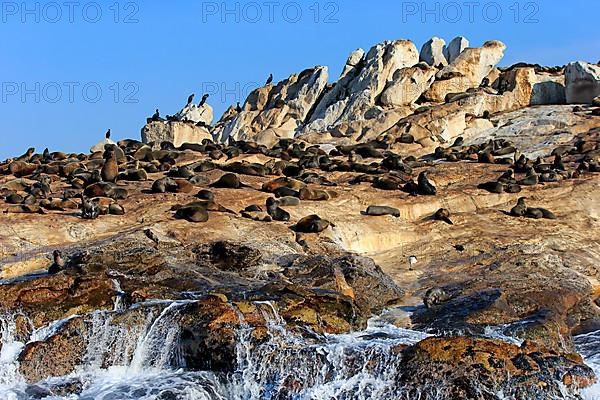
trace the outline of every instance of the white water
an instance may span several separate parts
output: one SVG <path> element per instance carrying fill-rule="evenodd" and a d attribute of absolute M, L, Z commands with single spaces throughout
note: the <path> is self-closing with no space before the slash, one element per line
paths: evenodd
<path fill-rule="evenodd" d="M 578 352 L 584 356 L 586 362 L 594 371 L 596 375 L 600 379 L 600 331 L 593 332 L 575 337 L 574 339 Z M 596 385 L 583 391 L 583 396 L 585 400 L 600 400 L 600 381 Z"/>
<path fill-rule="evenodd" d="M 134 327 L 119 320 L 120 312 L 95 312 L 85 318 L 90 331 L 89 343 L 82 361 L 73 374 L 63 377 L 55 377 L 34 385 L 27 385 L 19 373 L 18 355 L 26 344 L 16 338 L 16 323 L 14 317 L 0 317 L 1 336 L 0 367 L 0 400 L 126 400 L 328 400 L 407 399 L 404 388 L 398 387 L 396 378 L 401 373 L 399 352 L 403 345 L 410 345 L 427 337 L 425 333 L 394 327 L 376 318 L 371 320 L 366 330 L 342 335 L 314 335 L 313 339 L 291 334 L 286 329 L 285 322 L 270 302 L 256 303 L 268 323 L 269 340 L 259 345 L 252 344 L 251 336 L 254 330 L 242 322 L 236 352 L 238 370 L 227 375 L 185 370 L 179 347 L 179 321 L 181 308 L 189 302 L 149 302 L 129 309 L 140 312 Z M 600 374 L 600 331 L 576 338 L 578 348 L 588 363 Z M 32 332 L 28 341 L 46 340 L 77 315 Z M 485 332 L 487 336 L 516 343 L 520 342 L 502 333 L 505 327 L 494 327 Z M 585 392 L 585 400 L 600 400 L 600 384 Z M 67 391 L 62 389 L 70 386 L 80 389 Z"/>

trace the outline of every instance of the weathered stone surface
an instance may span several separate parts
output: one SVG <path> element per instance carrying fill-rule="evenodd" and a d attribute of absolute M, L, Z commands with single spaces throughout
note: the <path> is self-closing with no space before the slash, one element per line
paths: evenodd
<path fill-rule="evenodd" d="M 270 85 L 256 89 L 248 96 L 242 112 L 222 121 L 216 125 L 213 134 L 218 141 L 224 142 L 230 137 L 240 140 L 254 139 L 264 131 L 269 130 L 277 138 L 289 138 L 294 137 L 296 130 L 304 121 L 320 97 L 327 84 L 328 74 L 326 67 L 317 66 L 306 70 L 299 74 L 295 74 L 274 86 Z M 263 139 L 263 143 L 272 143 L 273 140 Z"/>
<path fill-rule="evenodd" d="M 317 105 L 303 132 L 323 132 L 336 125 L 345 122 L 368 119 L 368 113 L 373 110 L 376 105 L 376 100 L 383 91 L 397 69 L 410 67 L 418 63 L 418 51 L 412 42 L 405 40 L 380 43 L 371 48 L 362 62 L 350 68 L 333 87 L 330 91 L 326 93 Z"/>
<path fill-rule="evenodd" d="M 536 74 L 536 81 L 533 88 L 530 105 L 566 104 L 565 76 L 556 76 L 548 74 Z"/>
<path fill-rule="evenodd" d="M 425 62 L 433 67 L 440 68 L 444 67 L 448 65 L 448 60 L 444 54 L 445 44 L 446 44 L 444 40 L 438 37 L 434 37 L 431 39 L 422 46 L 420 53 L 420 61 Z"/>
<path fill-rule="evenodd" d="M 177 120 L 185 122 L 190 122 L 194 124 L 202 123 L 206 126 L 210 126 L 212 124 L 214 116 L 213 115 L 213 109 L 210 105 L 206 103 L 200 106 L 192 103 L 185 107 L 174 116 Z"/>
<path fill-rule="evenodd" d="M 106 138 L 104 139 L 95 145 L 91 147 L 90 152 L 94 153 L 95 152 L 103 152 L 105 149 L 105 145 L 109 144 L 116 145 L 116 143 L 109 138 Z"/>
<path fill-rule="evenodd" d="M 380 99 L 381 105 L 396 107 L 405 106 L 413 103 L 430 87 L 434 80 L 437 69 L 432 67 L 428 68 L 424 68 L 421 66 L 400 69 L 395 72 L 391 81 L 381 95 Z"/>
<path fill-rule="evenodd" d="M 465 38 L 460 36 L 453 39 L 444 49 L 444 55 L 448 63 L 452 63 L 465 49 L 469 47 L 469 41 Z"/>
<path fill-rule="evenodd" d="M 190 123 L 175 121 L 164 122 L 160 121 L 156 121 L 148 124 L 142 128 L 141 136 L 144 143 L 154 143 L 156 148 L 160 148 L 160 144 L 165 141 L 172 142 L 174 146 L 178 147 L 185 143 L 201 143 L 203 139 L 213 139 L 213 137 L 207 128 Z"/>
<path fill-rule="evenodd" d="M 568 104 L 587 104 L 591 103 L 594 97 L 600 95 L 600 67 L 589 63 L 579 61 L 572 63 L 567 66 L 565 71 L 566 93 L 566 100 Z"/>
<path fill-rule="evenodd" d="M 496 41 L 488 41 L 480 48 L 467 48 L 449 65 L 441 70 L 436 77 L 436 81 L 424 96 L 429 100 L 437 102 L 442 102 L 448 93 L 460 93 L 465 91 L 470 88 L 475 88 L 479 86 L 483 80 L 503 57 L 506 47 L 502 42 Z"/>
<path fill-rule="evenodd" d="M 484 394 L 502 392 L 504 396 L 523 398 L 549 398 L 553 396 L 562 397 L 565 390 L 559 383 L 562 378 L 567 390 L 572 395 L 576 393 L 580 387 L 586 387 L 596 381 L 593 372 L 589 367 L 582 366 L 579 356 L 567 353 L 559 354 L 527 342 L 520 347 L 497 341 L 459 337 L 452 338 L 434 338 L 426 339 L 402 352 L 406 358 L 400 379 L 409 389 L 408 397 L 437 398 L 459 398 L 481 400 L 492 398 Z"/>

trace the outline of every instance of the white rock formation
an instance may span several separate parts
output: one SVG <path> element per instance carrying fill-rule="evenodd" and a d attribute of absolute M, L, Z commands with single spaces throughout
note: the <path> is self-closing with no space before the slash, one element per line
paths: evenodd
<path fill-rule="evenodd" d="M 436 76 L 436 80 L 431 87 L 425 94 L 425 98 L 431 101 L 438 102 L 443 102 L 447 94 L 452 93 L 460 93 L 472 88 L 476 88 L 481 84 L 483 80 L 503 57 L 506 47 L 501 41 L 488 41 L 480 48 L 467 48 L 449 65 L 440 71 Z"/>
<path fill-rule="evenodd" d="M 452 63 L 465 49 L 469 47 L 469 41 L 465 38 L 460 36 L 453 39 L 444 49 L 444 55 L 448 62 L 448 63 Z"/>
<path fill-rule="evenodd" d="M 244 139 L 249 140 L 255 138 L 264 131 L 271 130 L 263 137 L 294 137 L 297 128 L 301 126 L 327 86 L 328 76 L 327 67 L 318 66 L 293 75 L 274 86 L 270 85 L 256 89 L 249 95 L 243 107 L 243 111 L 239 114 L 228 111 L 224 117 L 216 124 L 213 133 L 216 140 L 225 142 L 230 136 L 238 140 Z"/>
<path fill-rule="evenodd" d="M 116 143 L 110 139 L 108 138 L 106 138 L 104 139 L 95 145 L 91 147 L 90 152 L 92 153 L 99 152 L 103 152 L 105 149 L 105 145 L 107 144 L 111 144 L 116 145 Z"/>
<path fill-rule="evenodd" d="M 388 84 L 381 96 L 380 101 L 382 105 L 396 107 L 409 105 L 416 101 L 431 85 L 435 81 L 436 68 L 427 66 L 422 63 L 417 66 L 400 69 L 395 72 L 392 79 Z"/>
<path fill-rule="evenodd" d="M 600 66 L 580 61 L 569 64 L 566 68 L 565 73 L 566 95 L 566 100 L 568 104 L 590 104 L 594 98 L 600 94 Z"/>
<path fill-rule="evenodd" d="M 433 37 L 422 46 L 420 53 L 420 61 L 428 63 L 431 66 L 439 68 L 444 67 L 448 65 L 448 60 L 444 54 L 445 42 L 443 39 L 437 37 Z"/>
<path fill-rule="evenodd" d="M 144 143 L 155 143 L 155 148 L 159 148 L 161 143 L 164 141 L 172 142 L 174 146 L 178 147 L 185 143 L 200 143 L 204 139 L 208 139 L 212 140 L 213 138 L 207 128 L 195 125 L 195 124 L 177 121 L 171 121 L 167 122 L 159 121 L 155 121 L 148 124 L 142 128 L 141 136 Z"/>
<path fill-rule="evenodd" d="M 210 105 L 205 103 L 201 106 L 192 103 L 186 106 L 180 111 L 175 115 L 175 118 L 181 121 L 188 122 L 192 122 L 196 124 L 200 122 L 204 123 L 206 126 L 210 126 L 213 121 L 213 109 Z"/>
<path fill-rule="evenodd" d="M 316 107 L 308 125 L 304 128 L 304 132 L 323 132 L 342 122 L 347 121 L 368 119 L 369 114 L 377 115 L 376 100 L 393 76 L 396 70 L 413 66 L 418 63 L 419 57 L 418 50 L 412 42 L 405 40 L 398 40 L 390 42 L 383 42 L 371 48 L 365 57 L 363 61 L 354 66 L 347 64 L 341 77 L 331 90 L 325 94 Z M 356 52 L 348 59 L 356 60 L 358 57 Z"/>
<path fill-rule="evenodd" d="M 536 74 L 536 78 L 531 96 L 530 105 L 555 105 L 566 104 L 566 98 L 565 77 L 562 75 L 559 76 L 542 73 Z"/>

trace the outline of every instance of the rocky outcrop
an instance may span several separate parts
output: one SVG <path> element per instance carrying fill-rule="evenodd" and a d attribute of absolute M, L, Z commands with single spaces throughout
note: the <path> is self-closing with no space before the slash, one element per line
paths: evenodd
<path fill-rule="evenodd" d="M 566 89 L 566 100 L 568 104 L 590 104 L 594 98 L 600 94 L 600 67 L 589 63 L 579 61 L 572 63 L 567 66 L 565 71 Z"/>
<path fill-rule="evenodd" d="M 243 107 L 242 112 L 233 114 L 221 120 L 215 127 L 213 133 L 216 139 L 220 141 L 225 141 L 230 137 L 240 140 L 256 139 L 260 135 L 259 142 L 265 144 L 272 145 L 280 138 L 293 138 L 298 128 L 307 117 L 319 99 L 327 84 L 328 76 L 327 68 L 318 66 L 293 75 L 274 86 L 270 85 L 256 89 L 248 97 Z"/>
<path fill-rule="evenodd" d="M 456 337 L 454 338 L 434 338 L 426 339 L 403 351 L 406 359 L 400 380 L 409 388 L 408 397 L 481 400 L 499 398 L 489 394 L 496 393 L 515 398 L 562 398 L 566 389 L 571 396 L 576 395 L 579 388 L 590 386 L 596 381 L 592 369 L 583 365 L 580 357 L 574 354 L 553 352 L 529 342 L 519 346 L 491 340 Z"/>
<path fill-rule="evenodd" d="M 445 47 L 445 41 L 437 37 L 434 37 L 424 44 L 421 49 L 420 56 L 420 61 L 424 62 L 434 67 L 438 68 L 442 68 L 448 65 L 448 61 L 444 53 Z"/>
<path fill-rule="evenodd" d="M 191 103 L 186 106 L 174 116 L 175 120 L 186 122 L 190 122 L 194 124 L 200 124 L 205 126 L 209 126 L 212 124 L 214 116 L 213 115 L 213 108 L 208 104 L 198 105 Z"/>
<path fill-rule="evenodd" d="M 482 83 L 483 79 L 487 76 L 503 57 L 506 47 L 502 42 L 496 41 L 488 41 L 480 48 L 466 48 L 451 64 L 444 68 L 437 74 L 436 79 L 432 86 L 424 95 L 426 99 L 436 102 L 443 102 L 449 93 L 459 93 L 464 92 L 468 89 L 477 87 Z"/>
<path fill-rule="evenodd" d="M 304 133 L 313 132 L 324 132 L 340 123 L 370 119 L 380 113 L 376 103 L 377 99 L 386 87 L 388 81 L 392 80 L 396 70 L 413 66 L 418 63 L 418 51 L 412 42 L 405 40 L 380 43 L 370 49 L 363 60 L 354 66 L 358 53 L 352 53 L 342 76 L 338 81 L 323 97 L 317 104 L 313 113 L 303 130 Z"/>
<path fill-rule="evenodd" d="M 104 139 L 95 145 L 91 147 L 90 151 L 93 153 L 96 152 L 103 152 L 105 149 L 106 144 L 115 145 L 117 144 L 109 138 L 106 138 Z"/>
<path fill-rule="evenodd" d="M 414 67 L 404 68 L 397 70 L 381 95 L 380 101 L 383 106 L 396 107 L 408 106 L 416 101 L 431 85 L 435 81 L 436 68 L 419 65 Z"/>
<path fill-rule="evenodd" d="M 169 142 L 178 147 L 185 143 L 200 143 L 205 139 L 213 140 L 213 137 L 207 127 L 203 126 L 199 126 L 193 123 L 178 121 L 155 121 L 149 123 L 142 128 L 141 135 L 142 141 L 147 144 L 154 143 L 155 148 L 159 148 L 162 142 Z"/>
<path fill-rule="evenodd" d="M 462 37 L 456 37 L 444 48 L 443 52 L 446 59 L 448 63 L 452 63 L 465 49 L 469 47 L 469 42 L 466 38 Z"/>

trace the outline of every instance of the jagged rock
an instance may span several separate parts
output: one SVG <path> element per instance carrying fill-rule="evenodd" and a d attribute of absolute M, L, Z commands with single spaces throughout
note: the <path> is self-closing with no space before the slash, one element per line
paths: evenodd
<path fill-rule="evenodd" d="M 405 360 L 399 380 L 408 388 L 407 398 L 430 398 L 475 399 L 480 400 L 492 398 L 482 393 L 502 393 L 510 398 L 562 398 L 566 390 L 572 396 L 580 389 L 592 385 L 596 380 L 592 371 L 577 354 L 557 353 L 529 342 L 519 346 L 495 340 L 470 338 L 459 336 L 448 338 L 428 338 L 404 350 L 403 354 Z"/>
<path fill-rule="evenodd" d="M 420 54 L 420 61 L 428 63 L 431 66 L 438 68 L 444 67 L 448 65 L 448 60 L 444 54 L 445 42 L 442 38 L 434 37 L 431 39 L 422 46 Z"/>
<path fill-rule="evenodd" d="M 185 107 L 174 116 L 178 121 L 189 122 L 196 124 L 201 123 L 206 126 L 210 126 L 213 121 L 213 109 L 210 105 L 205 103 L 201 106 L 191 103 Z"/>
<path fill-rule="evenodd" d="M 348 58 L 346 62 L 342 73 L 340 77 L 341 80 L 344 77 L 356 67 L 359 65 L 359 64 L 363 59 L 365 55 L 365 51 L 363 49 L 359 48 L 351 53 Z"/>
<path fill-rule="evenodd" d="M 201 143 L 203 139 L 213 139 L 213 137 L 207 128 L 190 123 L 175 121 L 161 122 L 163 121 L 155 121 L 148 124 L 142 128 L 141 136 L 144 143 L 154 143 L 154 148 L 159 149 L 162 142 L 167 141 L 173 143 L 174 147 L 178 147 L 185 143 Z"/>
<path fill-rule="evenodd" d="M 580 61 L 569 64 L 566 68 L 565 72 L 566 94 L 566 100 L 568 104 L 589 104 L 596 96 L 600 95 L 600 66 Z"/>
<path fill-rule="evenodd" d="M 418 63 L 418 50 L 412 42 L 405 40 L 399 40 L 390 42 L 383 42 L 371 48 L 362 62 L 349 69 L 345 69 L 345 73 L 333 87 L 330 91 L 326 93 L 317 105 L 313 114 L 303 132 L 323 132 L 343 122 L 368 119 L 369 114 L 376 110 L 376 100 L 383 91 L 397 69 L 410 67 Z"/>
<path fill-rule="evenodd" d="M 328 77 L 327 67 L 318 66 L 307 70 L 299 74 L 295 74 L 274 86 L 270 85 L 256 89 L 248 97 L 241 113 L 237 114 L 229 119 L 224 119 L 216 125 L 213 133 L 218 141 L 224 142 L 230 137 L 240 140 L 254 140 L 261 132 L 272 129 L 271 133 L 277 138 L 289 138 L 294 137 L 295 132 L 305 119 L 327 85 Z M 263 139 L 265 144 L 273 141 Z"/>
<path fill-rule="evenodd" d="M 469 47 L 469 42 L 466 38 L 462 37 L 456 37 L 444 48 L 443 52 L 446 59 L 448 63 L 452 63 L 465 49 Z"/>
<path fill-rule="evenodd" d="M 433 67 L 424 68 L 420 66 L 398 69 L 394 74 L 391 82 L 387 86 L 380 98 L 381 105 L 395 107 L 408 105 L 414 102 L 430 87 L 434 80 L 437 69 Z"/>
<path fill-rule="evenodd" d="M 533 86 L 533 91 L 531 97 L 530 105 L 566 104 L 566 100 L 565 77 L 562 75 L 559 76 L 542 73 L 536 73 L 536 80 Z"/>
<path fill-rule="evenodd" d="M 501 41 L 488 41 L 480 48 L 467 48 L 449 65 L 441 70 L 436 76 L 436 80 L 431 87 L 424 95 L 427 100 L 438 102 L 443 102 L 447 94 L 464 92 L 468 89 L 478 87 L 495 66 L 502 58 L 506 47 Z"/>

